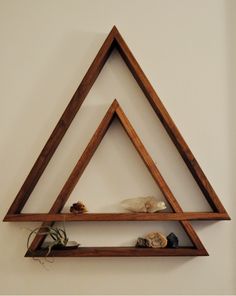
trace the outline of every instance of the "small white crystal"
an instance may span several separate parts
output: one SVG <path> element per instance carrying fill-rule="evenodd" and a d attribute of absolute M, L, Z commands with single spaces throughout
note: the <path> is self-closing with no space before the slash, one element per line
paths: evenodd
<path fill-rule="evenodd" d="M 153 213 L 162 210 L 166 209 L 166 206 L 164 201 L 160 201 L 156 198 L 152 196 L 149 196 L 145 197 L 140 197 L 123 200 L 121 203 L 122 207 L 127 210 L 132 212 L 136 212 Z"/>

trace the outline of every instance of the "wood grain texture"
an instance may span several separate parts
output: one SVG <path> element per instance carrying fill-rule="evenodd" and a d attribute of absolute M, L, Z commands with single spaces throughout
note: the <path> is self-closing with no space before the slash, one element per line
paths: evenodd
<path fill-rule="evenodd" d="M 197 212 L 171 213 L 162 212 L 158 213 L 97 213 L 88 213 L 82 214 L 62 213 L 55 214 L 35 213 L 9 215 L 4 218 L 4 222 L 44 222 L 83 221 L 170 221 L 193 220 L 228 220 L 227 215 L 219 213 L 207 212 Z"/>
<path fill-rule="evenodd" d="M 170 116 L 147 78 L 124 40 L 115 25 L 109 34 L 103 44 L 76 91 L 44 147 L 29 174 L 12 204 L 9 209 L 7 215 L 18 214 L 20 213 L 42 174 L 61 141 L 63 137 L 81 106 L 88 93 L 107 60 L 113 49 L 117 48 L 146 97 L 178 150 L 190 171 L 214 212 L 223 213 L 228 215 L 226 211 L 208 180 L 200 167 L 193 154 L 184 140 Z"/>
<path fill-rule="evenodd" d="M 61 141 L 82 104 L 93 84 L 97 78 L 108 58 L 113 49 L 114 45 L 114 36 L 115 30 L 113 29 L 107 37 L 88 70 L 83 79 L 69 103 L 62 115 L 53 131 L 41 152 L 36 161 L 25 181 L 22 186 L 15 199 L 8 211 L 8 214 L 20 213 L 41 176 Z"/>
<path fill-rule="evenodd" d="M 179 222 L 187 234 L 195 248 L 202 251 L 204 253 L 208 254 L 207 251 L 204 246 L 197 234 L 192 226 L 189 221 L 185 220 Z"/>
<path fill-rule="evenodd" d="M 76 164 L 69 177 L 63 187 L 52 206 L 48 214 L 55 214 L 60 212 L 68 199 L 70 195 L 83 173 L 90 160 L 94 154 L 96 150 L 106 133 L 106 132 L 110 125 L 114 116 L 115 111 L 117 107 L 118 103 L 115 99 L 107 111 L 104 117 L 98 127 L 84 151 L 82 155 Z M 31 250 L 35 250 L 41 246 L 46 236 L 37 234 L 30 247 Z M 46 226 L 52 226 L 53 223 L 44 222 L 41 226 L 42 228 Z"/>
<path fill-rule="evenodd" d="M 3 221 L 44 221 L 43 226 L 51 225 L 56 221 L 62 221 L 63 214 L 59 214 L 74 188 L 109 127 L 114 117 L 117 116 L 140 156 L 171 207 L 174 213 L 163 213 L 157 216 L 142 216 L 142 220 L 149 221 L 158 221 L 178 220 L 192 241 L 194 248 L 181 248 L 175 251 L 159 250 L 158 254 L 164 253 L 162 256 L 178 256 L 178 254 L 199 254 L 206 255 L 207 253 L 196 233 L 188 220 L 225 220 L 230 219 L 229 216 L 194 156 L 158 96 L 122 37 L 116 27 L 114 26 L 109 34 L 103 44 L 76 91 L 57 124 L 21 188 L 9 209 Z M 117 48 L 127 65 L 149 102 L 183 159 L 212 209 L 214 213 L 183 213 L 182 209 L 150 156 L 127 118 L 116 100 L 113 102 L 95 133 L 52 206 L 48 214 L 20 214 L 23 208 L 28 199 L 74 118 L 114 48 Z M 87 256 L 82 254 L 89 256 L 94 252 L 103 256 L 129 256 L 143 256 L 138 254 L 152 254 L 150 250 L 141 251 L 133 248 L 82 248 L 76 251 L 71 251 L 70 256 Z M 123 221 L 126 219 L 132 221 L 141 221 L 141 215 L 132 216 L 129 214 L 105 214 L 100 215 L 95 213 L 81 216 L 81 220 L 77 217 L 66 214 L 67 221 L 113 221 Z M 29 248 L 33 251 L 41 252 L 40 247 L 45 237 L 37 235 Z M 62 255 L 69 254 L 67 249 Z M 57 257 L 60 251 L 54 251 Z"/>
<path fill-rule="evenodd" d="M 135 131 L 119 104 L 117 100 L 114 100 L 105 115 L 82 155 L 75 166 L 49 212 L 49 214 L 56 214 L 60 212 L 65 204 L 74 188 L 102 140 L 115 117 L 117 117 L 141 158 L 144 162 L 146 166 L 170 205 L 173 211 L 181 216 L 183 213 L 182 209 L 173 195 L 164 179 L 161 175 L 157 167 Z M 189 237 L 194 247 L 199 250 L 206 252 L 205 248 L 191 225 L 188 221 L 180 221 L 180 223 L 186 233 Z M 31 252 L 40 249 L 41 246 L 47 235 L 41 235 L 38 233 L 31 244 L 29 249 Z M 44 222 L 41 227 L 52 225 L 54 222 Z"/>
<path fill-rule="evenodd" d="M 135 148 L 145 164 L 150 173 L 166 199 L 169 203 L 172 209 L 176 212 L 182 212 L 182 210 L 179 204 L 161 174 L 150 155 L 144 146 L 141 140 L 138 136 L 128 119 L 120 106 L 118 105 L 116 110 L 117 116 L 121 123 L 128 136 L 133 144 Z"/>
<path fill-rule="evenodd" d="M 152 257 L 161 256 L 208 256 L 208 253 L 204 252 L 204 250 L 199 250 L 194 248 L 186 247 L 182 247 L 175 249 L 164 248 L 162 249 L 145 248 L 125 247 L 79 247 L 78 249 L 64 250 L 52 250 L 48 257 L 141 257 L 154 256 Z M 29 251 L 28 250 L 24 257 L 45 257 L 47 250 L 40 249 L 33 252 Z"/>
<path fill-rule="evenodd" d="M 146 97 L 150 103 L 153 109 L 160 120 L 183 159 L 208 202 L 211 207 L 215 212 L 226 213 L 226 211 L 214 190 L 201 168 L 187 144 L 166 109 L 146 76 L 139 65 L 137 61 L 124 40 L 121 35 L 117 29 L 115 29 L 115 37 L 117 48 L 137 82 L 140 87 L 143 91 Z"/>

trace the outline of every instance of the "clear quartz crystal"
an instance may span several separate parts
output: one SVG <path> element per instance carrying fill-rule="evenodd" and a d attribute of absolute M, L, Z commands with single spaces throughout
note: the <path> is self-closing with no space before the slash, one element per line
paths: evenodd
<path fill-rule="evenodd" d="M 146 196 L 148 197 L 138 197 L 124 200 L 121 202 L 121 206 L 125 209 L 132 212 L 138 212 L 151 213 L 158 212 L 158 211 L 166 209 L 166 206 L 164 201 L 161 201 L 156 198 L 151 196 Z"/>

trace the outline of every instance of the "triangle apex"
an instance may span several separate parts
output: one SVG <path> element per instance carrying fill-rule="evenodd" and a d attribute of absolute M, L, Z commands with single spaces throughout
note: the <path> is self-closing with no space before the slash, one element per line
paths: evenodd
<path fill-rule="evenodd" d="M 115 108 L 119 107 L 119 103 L 118 103 L 117 99 L 114 99 L 112 103 L 112 104 Z"/>
<path fill-rule="evenodd" d="M 120 34 L 118 28 L 114 25 L 111 30 L 110 33 L 111 34 Z"/>
<path fill-rule="evenodd" d="M 116 26 L 117 25 L 113 25 L 112 30 L 117 30 L 118 32 L 118 30 Z"/>

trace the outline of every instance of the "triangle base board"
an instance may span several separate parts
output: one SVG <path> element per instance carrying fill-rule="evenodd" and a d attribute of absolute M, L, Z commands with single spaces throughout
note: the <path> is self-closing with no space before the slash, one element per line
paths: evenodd
<path fill-rule="evenodd" d="M 62 250 L 52 250 L 47 257 L 145 257 L 168 256 L 209 256 L 205 249 L 198 249 L 190 247 L 180 247 L 175 249 L 167 248 L 158 249 L 148 248 L 124 247 L 79 247 L 78 249 Z M 40 249 L 35 251 L 27 251 L 24 257 L 45 257 L 48 251 L 44 249 Z"/>
<path fill-rule="evenodd" d="M 11 215 L 7 215 L 4 219 L 5 222 L 47 222 L 80 221 L 170 221 L 193 220 L 230 220 L 227 214 L 223 213 L 205 212 L 188 212 L 178 213 L 161 212 L 157 213 L 96 213 L 86 213 L 82 214 L 62 213 L 53 214 L 43 213 L 26 213 Z"/>

